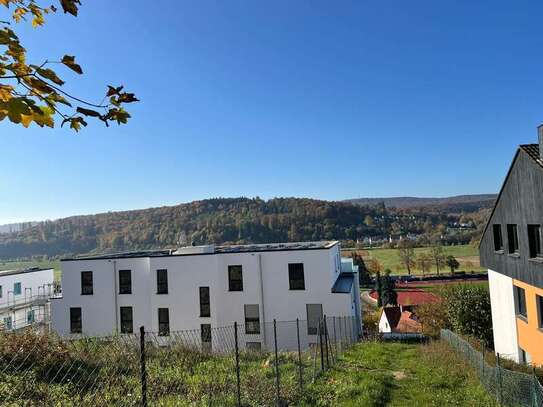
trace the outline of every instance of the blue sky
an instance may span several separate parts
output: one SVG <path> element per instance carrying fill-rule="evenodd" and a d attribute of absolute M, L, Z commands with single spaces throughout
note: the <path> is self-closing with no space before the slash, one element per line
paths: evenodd
<path fill-rule="evenodd" d="M 143 101 L 130 107 L 133 118 L 127 126 L 106 128 L 96 122 L 78 134 L 65 129 L 23 129 L 6 122 L 0 123 L 0 223 L 34 220 L 106 211 L 166 205 L 219 196 L 303 196 L 327 199 L 343 199 L 362 196 L 434 196 L 497 192 L 518 144 L 536 142 L 536 126 L 543 121 L 543 31 L 540 26 L 543 3 L 535 1 L 377 1 L 186 1 L 86 0 L 78 18 L 60 15 L 51 17 L 46 26 L 37 30 L 22 26 L 20 35 L 35 62 L 74 53 L 86 72 L 82 78 L 65 71 L 66 90 L 99 102 L 107 84 L 124 84 Z"/>

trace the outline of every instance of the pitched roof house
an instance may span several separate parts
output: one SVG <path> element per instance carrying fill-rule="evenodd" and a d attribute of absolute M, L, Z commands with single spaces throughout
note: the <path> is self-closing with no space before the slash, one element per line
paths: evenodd
<path fill-rule="evenodd" d="M 543 222 L 543 125 L 538 130 L 539 144 L 520 145 L 516 152 L 490 218 L 487 224 L 480 244 L 481 264 L 488 269 L 495 349 L 502 356 L 521 362 L 543 365 L 543 250 L 541 229 Z"/>

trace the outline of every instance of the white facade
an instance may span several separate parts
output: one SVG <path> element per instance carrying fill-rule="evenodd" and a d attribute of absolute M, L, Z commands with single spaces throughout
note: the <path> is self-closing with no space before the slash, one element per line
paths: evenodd
<path fill-rule="evenodd" d="M 381 333 L 391 333 L 392 329 L 389 322 L 385 312 L 381 312 L 381 316 L 380 317 L 378 326 L 380 334 Z"/>
<path fill-rule="evenodd" d="M 336 241 L 294 244 L 182 248 L 175 252 L 165 254 L 121 255 L 105 258 L 66 260 L 62 262 L 62 277 L 63 297 L 52 301 L 53 329 L 61 335 L 71 335 L 70 308 L 81 308 L 81 330 L 83 335 L 104 336 L 119 333 L 121 324 L 120 307 L 132 307 L 134 332 L 142 325 L 149 332 L 159 332 L 158 308 L 168 308 L 170 331 L 192 330 L 201 331 L 201 324 L 210 324 L 212 328 L 230 326 L 235 322 L 245 324 L 245 305 L 258 305 L 260 334 L 244 335 L 241 347 L 247 342 L 259 342 L 262 348 L 272 345 L 273 319 L 278 321 L 278 338 L 288 324 L 279 321 L 291 321 L 289 329 L 295 329 L 295 319 L 306 321 L 308 304 L 322 304 L 323 315 L 357 317 L 350 328 L 355 334 L 360 332 L 360 315 L 358 271 L 351 263 L 340 260 L 340 246 Z M 303 264 L 304 289 L 294 290 L 289 287 L 289 264 Z M 229 266 L 241 266 L 243 291 L 229 291 Z M 119 294 L 119 270 L 131 270 L 131 294 Z M 210 317 L 200 317 L 200 287 L 209 287 Z M 85 271 L 93 271 L 93 295 L 81 295 L 81 274 Z M 168 294 L 157 294 L 157 270 L 167 270 Z M 353 281 L 348 292 L 339 293 L 331 291 L 340 278 L 348 283 L 350 277 Z M 296 345 L 296 334 L 279 339 L 279 347 L 290 348 Z M 315 335 L 307 335 L 307 325 L 302 322 L 302 347 L 317 340 Z"/>
<path fill-rule="evenodd" d="M 36 269 L 0 271 L 0 329 L 9 330 L 20 329 L 37 322 L 41 322 L 47 318 L 48 309 L 47 300 L 54 292 L 54 269 Z"/>
<path fill-rule="evenodd" d="M 488 269 L 488 276 L 492 315 L 493 331 L 495 351 L 503 357 L 514 361 L 519 362 L 519 352 L 517 334 L 515 304 L 512 278 Z"/>

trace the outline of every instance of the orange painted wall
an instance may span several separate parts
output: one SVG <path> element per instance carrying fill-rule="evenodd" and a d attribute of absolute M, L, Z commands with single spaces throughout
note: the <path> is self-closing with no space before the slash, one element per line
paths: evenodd
<path fill-rule="evenodd" d="M 538 365 L 543 365 L 543 330 L 539 329 L 538 324 L 538 305 L 536 299 L 536 295 L 543 296 L 543 289 L 537 288 L 517 280 L 513 280 L 513 284 L 522 288 L 525 290 L 528 322 L 518 317 L 516 318 L 518 341 L 519 347 L 523 349 L 531 355 L 533 364 Z"/>

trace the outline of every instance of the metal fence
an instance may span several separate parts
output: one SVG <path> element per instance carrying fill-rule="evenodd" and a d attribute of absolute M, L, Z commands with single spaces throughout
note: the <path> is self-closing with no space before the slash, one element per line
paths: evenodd
<path fill-rule="evenodd" d="M 473 348 L 470 343 L 449 330 L 441 330 L 441 338 L 449 343 L 452 347 L 461 352 L 471 365 L 475 368 L 482 383 L 489 393 L 493 395 L 502 406 L 520 406 L 539 407 L 543 406 L 543 387 L 539 382 L 535 373 L 531 375 L 526 373 L 518 372 L 503 368 L 500 364 L 500 358 L 498 354 L 496 367 L 488 364 L 485 359 L 484 354 Z"/>
<path fill-rule="evenodd" d="M 302 401 L 309 385 L 324 371 L 333 366 L 344 351 L 357 341 L 356 322 L 353 317 L 326 317 L 316 323 L 299 320 L 293 321 L 277 321 L 259 326 L 236 324 L 231 326 L 178 332 L 146 332 L 142 326 L 138 333 L 99 338 L 64 339 L 52 334 L 32 330 L 0 333 L 0 398 L 2 406 L 57 406 L 61 405 L 94 406 L 205 406 L 278 406 L 295 405 Z M 267 339 L 262 342 L 253 341 L 258 328 Z"/>

